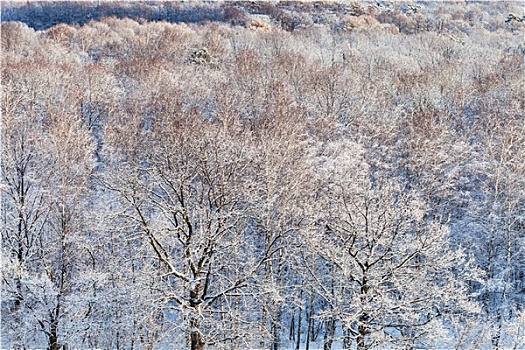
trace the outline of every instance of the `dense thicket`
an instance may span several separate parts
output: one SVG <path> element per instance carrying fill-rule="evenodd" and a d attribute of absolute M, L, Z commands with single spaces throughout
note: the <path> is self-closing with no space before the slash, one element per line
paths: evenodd
<path fill-rule="evenodd" d="M 42 11 L 41 25 L 2 22 L 2 160 L 2 348 L 235 349 L 260 348 L 397 348 L 520 349 L 525 343 L 525 128 L 523 112 L 525 106 L 523 26 L 513 3 L 257 3 L 187 4 L 41 3 L 3 9 L 2 19 L 27 19 L 31 11 Z M 85 21 L 64 10 L 78 7 L 114 16 Z"/>

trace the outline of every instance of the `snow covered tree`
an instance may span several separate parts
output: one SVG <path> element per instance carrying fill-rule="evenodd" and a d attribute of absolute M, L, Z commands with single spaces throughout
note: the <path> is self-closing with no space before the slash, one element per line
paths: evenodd
<path fill-rule="evenodd" d="M 314 282 L 313 287 L 327 302 L 329 307 L 321 311 L 321 315 L 337 320 L 341 326 L 346 347 L 356 344 L 358 349 L 369 349 L 379 346 L 393 346 L 407 348 L 422 346 L 433 346 L 447 334 L 452 344 L 455 338 L 448 333 L 450 322 L 458 322 L 457 317 L 466 319 L 477 312 L 476 304 L 471 302 L 466 280 L 477 278 L 462 250 L 451 248 L 448 243 L 449 230 L 435 218 L 428 216 L 428 208 L 416 193 L 403 188 L 394 180 L 373 172 L 366 163 L 362 147 L 352 142 L 331 142 L 321 151 L 319 156 L 320 206 L 317 229 L 304 239 L 313 248 L 304 260 Z M 318 260 L 323 262 L 324 268 L 316 267 Z"/>
<path fill-rule="evenodd" d="M 522 71 L 525 66 L 522 38 L 515 27 L 504 23 L 508 12 L 516 13 L 515 4 L 427 4 L 421 7 L 283 2 L 239 4 L 233 16 L 229 4 L 167 6 L 162 4 L 112 6 L 88 3 L 80 9 L 117 15 L 76 25 L 62 24 L 36 31 L 19 22 L 2 23 L 2 117 L 1 122 L 2 348 L 143 348 L 244 349 L 257 347 L 278 350 L 313 346 L 359 348 L 471 347 L 520 348 L 523 336 L 524 275 L 524 145 Z M 42 26 L 59 8 L 7 4 L 2 16 Z M 116 18 L 126 13 L 135 15 L 146 11 L 142 19 Z M 301 19 L 284 30 L 275 24 Z M 66 4 L 59 9 L 74 17 L 73 7 Z M 477 301 L 481 303 L 483 318 L 475 319 Z M 207 53 L 197 65 L 194 52 Z M 205 17 L 219 22 L 197 25 Z M 38 21 L 23 17 L 35 13 Z"/>
<path fill-rule="evenodd" d="M 50 116 L 45 116 L 42 123 L 36 122 L 37 117 L 11 110 L 9 105 L 5 105 L 3 132 L 2 182 L 3 222 L 2 236 L 3 280 L 2 321 L 9 325 L 7 339 L 14 346 L 24 346 L 32 344 L 36 347 L 45 342 L 50 349 L 58 349 L 76 337 L 85 325 L 80 322 L 88 311 L 86 305 L 78 302 L 78 297 L 88 288 L 81 277 L 85 267 L 85 251 L 82 245 L 85 226 L 85 211 L 89 190 L 89 178 L 93 165 L 91 141 L 81 122 L 73 115 L 50 110 Z"/>
<path fill-rule="evenodd" d="M 523 290 L 525 273 L 523 261 L 524 255 L 523 244 L 525 237 L 523 229 L 525 221 L 523 213 L 525 208 L 525 130 L 519 114 L 513 114 L 509 112 L 496 117 L 488 116 L 480 120 L 479 142 L 480 146 L 475 165 L 472 169 L 480 186 L 475 203 L 467 213 L 466 220 L 468 227 L 475 237 L 468 238 L 472 244 L 471 249 L 475 252 L 482 270 L 485 284 L 482 294 L 482 303 L 487 315 L 490 328 L 490 335 L 493 348 L 507 348 L 512 340 L 506 336 L 506 326 L 514 321 L 518 311 L 522 309 L 525 302 Z"/>
<path fill-rule="evenodd" d="M 244 295 L 256 274 L 275 251 L 276 236 L 263 244 L 255 234 L 250 206 L 257 189 L 252 181 L 255 173 L 250 160 L 252 147 L 249 134 L 243 135 L 210 122 L 201 120 L 199 115 L 182 114 L 177 116 L 160 114 L 153 117 L 150 130 L 144 130 L 136 120 L 127 119 L 125 128 L 115 125 L 107 136 L 108 146 L 106 156 L 114 161 L 114 168 L 109 169 L 105 185 L 114 191 L 123 208 L 122 216 L 130 229 L 129 238 L 141 246 L 144 278 L 152 272 L 155 276 L 149 290 L 161 314 L 162 331 L 173 331 L 177 329 L 188 335 L 190 349 L 203 349 L 206 345 L 240 347 L 251 339 L 253 331 L 239 322 L 247 316 L 238 312 L 251 309 L 252 297 Z M 180 340 L 166 336 L 170 346 L 180 346 Z M 137 135 L 130 135 L 130 126 Z"/>

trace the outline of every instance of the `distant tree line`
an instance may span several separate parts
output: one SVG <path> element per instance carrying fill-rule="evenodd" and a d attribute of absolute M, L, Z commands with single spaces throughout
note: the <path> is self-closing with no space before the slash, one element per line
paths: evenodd
<path fill-rule="evenodd" d="M 13 21 L 23 22 L 35 30 L 44 30 L 58 24 L 82 25 L 91 20 L 99 20 L 104 17 L 129 18 L 139 21 L 165 21 L 171 23 L 193 23 L 220 22 L 235 25 L 248 26 L 253 16 L 261 15 L 267 16 L 285 30 L 292 31 L 296 28 L 307 27 L 314 25 L 328 25 L 335 29 L 342 29 L 351 18 L 366 15 L 383 24 L 395 24 L 402 33 L 412 34 L 421 31 L 440 31 L 447 30 L 468 32 L 473 27 L 482 27 L 492 32 L 500 28 L 515 30 L 523 29 L 523 22 L 518 9 L 508 9 L 509 4 L 487 4 L 472 2 L 471 7 L 464 10 L 451 3 L 445 11 L 445 6 L 427 3 L 423 6 L 413 5 L 409 2 L 367 1 L 342 2 L 324 1 L 303 2 L 299 1 L 227 1 L 223 2 L 209 1 L 194 2 L 176 1 L 154 2 L 96 1 L 32 1 L 24 3 L 5 3 L 0 14 L 2 22 Z M 499 16 L 494 17 L 492 13 L 495 7 Z"/>

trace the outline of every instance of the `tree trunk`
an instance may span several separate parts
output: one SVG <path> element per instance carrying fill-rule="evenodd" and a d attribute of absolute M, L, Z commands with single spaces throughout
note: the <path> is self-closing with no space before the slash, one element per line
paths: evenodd
<path fill-rule="evenodd" d="M 368 315 L 366 312 L 362 312 L 358 319 L 359 325 L 358 324 L 357 347 L 358 350 L 363 350 L 367 349 L 366 342 L 366 337 L 369 333 L 369 329 L 368 325 L 370 320 Z M 360 290 L 361 296 L 360 294 L 361 304 L 366 306 L 367 300 L 367 294 L 369 290 L 367 274 L 365 269 L 362 281 Z"/>
<path fill-rule="evenodd" d="M 261 320 L 260 327 L 260 340 L 259 344 L 260 348 L 264 349 L 265 347 L 265 343 L 264 339 L 266 338 L 267 331 L 266 333 L 267 327 L 266 329 L 267 315 L 266 300 L 263 301 Z"/>
<path fill-rule="evenodd" d="M 367 325 L 368 321 L 368 317 L 366 313 L 363 313 L 359 318 L 359 322 L 357 340 L 357 349 L 359 350 L 363 350 L 367 349 L 366 342 L 366 337 L 369 332 L 368 329 Z"/>
<path fill-rule="evenodd" d="M 53 320 L 51 323 L 50 330 L 48 338 L 49 344 L 49 349 L 52 350 L 60 350 L 61 346 L 58 343 L 58 324 L 57 320 Z"/>
<path fill-rule="evenodd" d="M 313 316 L 313 303 L 314 295 L 312 291 L 311 295 L 309 307 L 307 317 L 307 326 L 306 339 L 305 350 L 309 350 L 310 346 L 310 341 L 312 337 L 313 339 L 313 331 L 312 327 L 313 319 L 312 314 Z"/>
<path fill-rule="evenodd" d="M 192 314 L 189 321 L 190 331 L 190 350 L 200 350 L 204 349 L 204 340 L 201 333 L 200 329 L 200 325 L 197 316 Z M 190 285 L 189 294 L 190 300 L 189 305 L 192 312 L 196 311 L 199 305 L 199 301 L 201 289 L 200 283 L 194 283 Z M 193 276 L 195 280 L 198 278 L 198 272 Z"/>
<path fill-rule="evenodd" d="M 279 350 L 280 348 L 280 333 L 281 329 L 280 324 L 282 316 L 282 310 L 280 305 L 279 305 L 277 306 L 276 307 L 275 318 L 272 319 L 272 331 L 273 339 L 272 350 Z"/>
<path fill-rule="evenodd" d="M 199 327 L 199 323 L 197 319 L 193 318 L 190 321 L 190 349 L 193 350 L 200 350 L 204 349 L 204 343 L 201 332 L 200 333 Z"/>
<path fill-rule="evenodd" d="M 347 350 L 352 348 L 352 339 L 350 336 L 350 331 L 349 329 L 345 327 L 343 330 L 343 338 L 344 336 L 343 343 L 343 349 Z"/>
<path fill-rule="evenodd" d="M 309 350 L 310 349 L 310 345 L 312 326 L 312 320 L 311 313 L 309 313 L 307 322 L 307 328 L 306 337 L 305 350 Z"/>
<path fill-rule="evenodd" d="M 295 312 L 292 312 L 292 315 L 290 323 L 289 332 L 289 341 L 295 340 Z"/>
<path fill-rule="evenodd" d="M 299 311 L 297 327 L 297 338 L 296 345 L 295 349 L 298 350 L 300 349 L 301 337 L 301 331 L 302 315 L 302 311 L 299 307 L 298 311 Z M 302 290 L 301 292 L 301 297 L 302 295 Z"/>
<path fill-rule="evenodd" d="M 332 348 L 333 340 L 335 333 L 335 320 L 331 318 L 326 321 L 326 323 L 324 337 L 324 344 L 323 349 L 326 350 L 331 350 Z"/>
<path fill-rule="evenodd" d="M 501 335 L 501 327 L 502 329 L 501 321 L 501 317 L 500 310 L 497 311 L 496 324 L 496 328 L 491 338 L 492 345 L 492 349 L 495 350 L 499 350 L 500 341 Z"/>

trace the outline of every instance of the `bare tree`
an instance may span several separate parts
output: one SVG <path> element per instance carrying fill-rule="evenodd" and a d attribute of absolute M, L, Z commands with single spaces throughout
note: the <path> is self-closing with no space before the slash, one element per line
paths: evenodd
<path fill-rule="evenodd" d="M 17 115 L 5 105 L 3 136 L 4 143 L 2 160 L 3 200 L 4 205 L 2 238 L 5 273 L 3 283 L 6 298 L 9 302 L 10 313 L 12 318 L 9 323 L 14 336 L 13 344 L 27 345 L 43 336 L 50 349 L 59 349 L 78 330 L 75 318 L 86 312 L 79 304 L 71 301 L 75 294 L 81 292 L 83 261 L 82 249 L 77 241 L 84 232 L 84 212 L 88 191 L 88 179 L 93 165 L 91 141 L 82 124 L 74 115 L 62 114 L 58 118 L 58 113 L 46 118 L 46 125 L 31 122 L 25 113 Z"/>
<path fill-rule="evenodd" d="M 446 320 L 454 318 L 459 309 L 466 316 L 477 311 L 475 305 L 469 302 L 466 282 L 458 283 L 469 278 L 475 278 L 475 270 L 471 270 L 462 251 L 448 248 L 448 230 L 439 221 L 427 216 L 426 206 L 415 193 L 405 190 L 393 181 L 371 171 L 363 158 L 363 150 L 359 145 L 348 142 L 328 145 L 319 165 L 324 178 L 323 199 L 327 201 L 322 210 L 325 215 L 320 216 L 316 232 L 311 235 L 308 242 L 314 249 L 311 256 L 305 260 L 317 291 L 331 307 L 323 312 L 328 317 L 333 317 L 340 322 L 348 348 L 354 341 L 359 349 L 368 349 L 385 344 L 394 344 L 407 348 L 412 348 L 421 344 L 431 344 L 446 328 Z M 332 278 L 323 270 L 319 271 L 312 262 L 322 260 L 332 271 Z"/>
<path fill-rule="evenodd" d="M 148 248 L 143 251 L 145 262 L 155 267 L 156 279 L 152 292 L 157 296 L 161 310 L 168 307 L 176 318 L 184 322 L 181 327 L 187 332 L 191 349 L 199 349 L 230 340 L 235 344 L 243 341 L 239 330 L 232 329 L 228 332 L 214 328 L 213 323 L 230 316 L 219 311 L 223 307 L 235 308 L 228 303 L 247 302 L 233 297 L 249 285 L 257 272 L 274 253 L 277 237 L 272 237 L 262 247 L 257 241 L 252 228 L 253 223 L 248 210 L 256 189 L 252 181 L 255 170 L 250 163 L 251 147 L 249 135 L 233 134 L 219 125 L 200 120 L 198 115 L 157 115 L 152 123 L 152 132 L 137 130 L 144 143 L 129 144 L 122 147 L 117 128 L 108 138 L 112 146 L 107 155 L 118 161 L 107 180 L 107 186 L 116 192 L 125 209 L 123 215 L 135 229 L 132 233 L 138 239 L 148 243 Z M 124 161 L 128 164 L 124 170 L 119 164 Z"/>

